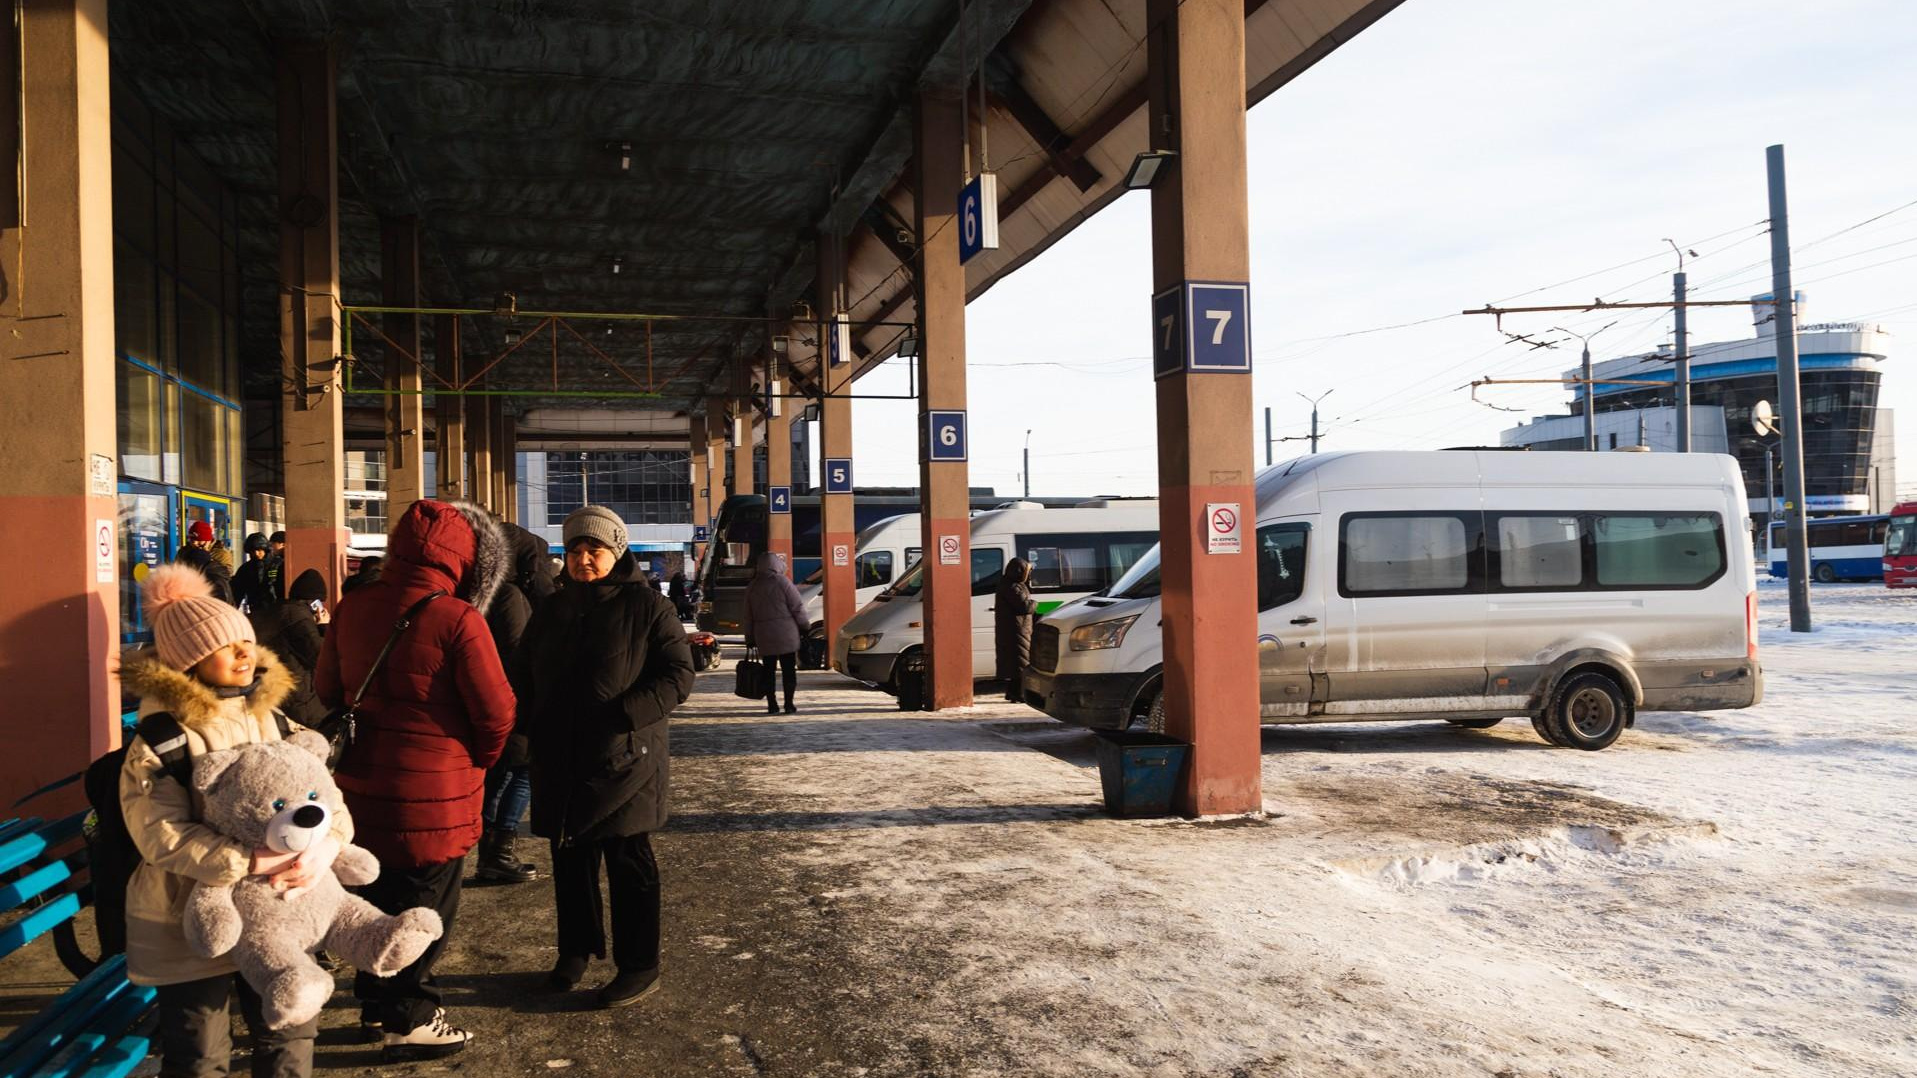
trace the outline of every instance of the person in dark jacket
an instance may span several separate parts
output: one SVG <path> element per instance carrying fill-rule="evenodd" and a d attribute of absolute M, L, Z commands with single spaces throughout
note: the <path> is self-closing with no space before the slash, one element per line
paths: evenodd
<path fill-rule="evenodd" d="M 322 615 L 326 591 L 324 580 L 316 569 L 307 569 L 294 582 L 288 593 L 288 601 L 250 608 L 248 617 L 260 642 L 278 655 L 295 680 L 295 685 L 280 706 L 288 717 L 304 726 L 317 728 L 326 717 L 329 710 L 320 701 L 313 687 L 313 677 L 323 645 Z"/>
<path fill-rule="evenodd" d="M 380 577 L 343 600 L 325 637 L 314 682 L 323 703 L 340 708 L 364 680 L 390 638 L 396 641 L 359 707 L 356 738 L 346 752 L 335 777 L 356 820 L 364 820 L 355 840 L 380 859 L 380 876 L 358 892 L 386 912 L 424 905 L 439 911 L 447 931 L 420 959 L 391 978 L 359 972 L 355 984 L 364 1022 L 380 1026 L 387 1062 L 431 1058 L 462 1050 L 471 1035 L 447 1022 L 431 969 L 451 938 L 465 854 L 478 842 L 485 770 L 499 758 L 514 724 L 515 702 L 483 613 L 510 570 L 506 540 L 485 510 L 473 505 L 424 499 L 414 502 L 390 533 Z M 394 625 L 426 599 L 396 638 Z"/>
<path fill-rule="evenodd" d="M 756 647 L 766 663 L 768 672 L 776 666 L 782 673 L 786 714 L 796 713 L 795 701 L 797 652 L 810 627 L 803 600 L 788 575 L 783 555 L 769 551 L 760 555 L 756 571 L 746 590 L 744 631 L 749 647 Z M 767 714 L 777 714 L 779 710 L 776 695 L 768 691 Z"/>
<path fill-rule="evenodd" d="M 225 551 L 219 547 L 215 533 L 211 525 L 205 521 L 194 521 L 187 529 L 186 540 L 179 548 L 174 558 L 175 563 L 190 565 L 206 577 L 213 590 L 215 597 L 228 604 L 238 606 L 234 591 L 229 557 L 221 558 Z"/>
<path fill-rule="evenodd" d="M 490 883 L 522 883 L 537 879 L 536 867 L 517 859 L 516 842 L 519 825 L 531 800 L 530 748 L 526 731 L 516 728 L 500 760 L 488 771 L 476 878 Z M 535 604 L 556 591 L 546 540 L 524 528 L 508 522 L 500 522 L 512 552 L 512 572 L 486 617 L 503 662 L 509 663 L 521 644 Z"/>
<path fill-rule="evenodd" d="M 243 546 L 243 564 L 234 572 L 232 585 L 237 603 L 251 615 L 265 610 L 279 601 L 277 592 L 264 592 L 262 588 L 262 574 L 269 552 L 268 538 L 262 533 L 254 533 L 247 536 Z"/>
<path fill-rule="evenodd" d="M 691 621 L 694 615 L 686 574 L 682 571 L 675 571 L 669 579 L 667 597 L 672 602 L 682 621 Z"/>
<path fill-rule="evenodd" d="M 532 831 L 551 842 L 559 956 L 548 982 L 557 991 L 571 991 L 584 976 L 591 958 L 606 955 L 598 866 L 604 861 L 613 901 L 609 911 L 616 975 L 597 995 L 601 1007 L 630 1005 L 658 986 L 661 882 L 648 835 L 667 821 L 667 716 L 690 695 L 695 679 L 692 654 L 682 626 L 669 601 L 644 583 L 644 575 L 628 547 L 628 529 L 616 514 L 601 506 L 588 506 L 569 514 L 563 526 L 567 584 L 537 607 L 513 667 L 514 684 L 527 700 L 533 767 Z"/>
<path fill-rule="evenodd" d="M 1025 559 L 1013 557 L 1001 576 L 994 602 L 996 669 L 997 677 L 1007 683 L 1006 696 L 1012 702 L 1022 702 L 1022 673 L 1029 660 L 1033 621 L 1036 608 L 1029 585 L 1031 566 Z"/>
<path fill-rule="evenodd" d="M 383 560 L 379 555 L 362 558 L 356 571 L 341 583 L 341 592 L 342 598 L 364 586 L 378 580 Z"/>

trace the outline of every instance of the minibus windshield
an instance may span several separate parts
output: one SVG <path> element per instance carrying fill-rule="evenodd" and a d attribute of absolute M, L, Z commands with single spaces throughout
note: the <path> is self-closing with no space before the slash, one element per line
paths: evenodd
<path fill-rule="evenodd" d="M 1155 544 L 1149 551 L 1130 567 L 1110 588 L 1107 594 L 1111 597 L 1124 599 L 1154 597 L 1160 594 L 1159 566 L 1160 562 L 1160 548 Z"/>

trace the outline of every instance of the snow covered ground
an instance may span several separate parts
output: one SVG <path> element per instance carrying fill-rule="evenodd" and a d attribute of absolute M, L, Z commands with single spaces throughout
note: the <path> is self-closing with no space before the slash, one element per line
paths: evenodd
<path fill-rule="evenodd" d="M 1781 586 L 1761 593 L 1767 700 L 1756 710 L 1707 714 L 1646 713 L 1614 748 L 1595 754 L 1545 747 L 1522 720 L 1474 733 L 1432 723 L 1269 728 L 1263 733 L 1266 821 L 1124 822 L 1100 816 L 1088 735 L 1003 704 L 941 718 L 900 716 L 875 694 L 811 691 L 799 721 L 748 719 L 701 695 L 675 725 L 675 778 L 694 806 L 716 782 L 759 813 L 680 814 L 688 831 L 773 830 L 794 837 L 766 854 L 767 893 L 791 939 L 805 939 L 822 916 L 835 941 L 829 1020 L 843 1066 L 809 1063 L 812 1073 L 1215 1075 L 1917 1075 L 1917 685 L 1917 596 L 1866 586 L 1816 586 L 1816 634 L 1787 633 Z M 726 937 L 711 945 L 774 964 L 791 940 Z M 757 1052 L 781 1071 L 775 1046 Z"/>

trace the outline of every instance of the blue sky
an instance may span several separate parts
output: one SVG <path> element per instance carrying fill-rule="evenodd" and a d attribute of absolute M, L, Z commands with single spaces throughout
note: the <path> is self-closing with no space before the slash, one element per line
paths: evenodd
<path fill-rule="evenodd" d="M 1917 240 L 1917 205 L 1819 244 L 1815 241 L 1917 198 L 1917 6 L 1893 0 L 1550 4 L 1532 0 L 1411 0 L 1252 111 L 1249 118 L 1256 424 L 1269 404 L 1279 436 L 1304 435 L 1310 408 L 1296 394 L 1324 393 L 1325 448 L 1431 448 L 1468 442 L 1491 444 L 1514 419 L 1561 410 L 1565 391 L 1553 386 L 1498 387 L 1483 395 L 1523 417 L 1473 403 L 1464 384 L 1477 377 L 1555 377 L 1576 360 L 1575 344 L 1554 353 L 1503 345 L 1489 318 L 1447 317 L 1394 331 L 1338 336 L 1520 297 L 1530 303 L 1666 298 L 1674 262 L 1663 236 L 1701 251 L 1688 267 L 1695 298 L 1739 298 L 1768 289 L 1764 147 L 1783 142 L 1788 156 L 1792 239 L 1809 321 L 1877 320 L 1893 333 L 1882 402 L 1900 412 L 1900 486 L 1917 498 L 1917 346 Z M 1148 369 L 1150 272 L 1147 198 L 1130 194 L 969 306 L 967 319 L 973 484 L 1015 492 L 1025 431 L 1031 427 L 1035 494 L 1148 493 L 1155 489 L 1153 397 Z M 915 484 L 914 405 L 864 400 L 854 405 L 860 484 Z M 1671 338 L 1667 311 L 1630 314 L 1596 340 L 1599 358 L 1645 350 Z M 1747 310 L 1693 311 L 1694 343 L 1751 336 Z M 1616 315 L 1568 315 L 1507 322 L 1513 329 L 1597 328 Z M 883 368 L 859 383 L 863 392 L 902 392 L 906 372 Z M 1547 286 L 1625 263 L 1633 264 L 1555 288 Z M 1302 449 L 1294 441 L 1277 447 L 1279 460 Z"/>

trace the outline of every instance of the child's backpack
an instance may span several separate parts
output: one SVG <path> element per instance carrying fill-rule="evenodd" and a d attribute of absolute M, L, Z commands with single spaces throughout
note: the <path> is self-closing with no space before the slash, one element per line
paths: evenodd
<path fill-rule="evenodd" d="M 143 859 L 126 825 L 118 793 L 126 752 L 125 745 L 96 759 L 84 772 L 83 785 L 92 813 L 87 838 L 96 927 L 103 958 L 126 950 L 126 888 Z M 157 712 L 140 719 L 135 732 L 160 758 L 165 773 L 185 788 L 190 788 L 192 766 L 186 733 L 171 713 Z M 291 735 L 291 727 L 285 716 L 276 710 L 274 715 L 282 739 Z"/>

